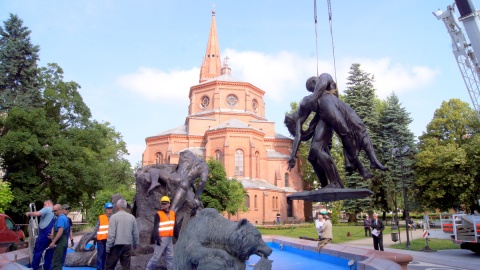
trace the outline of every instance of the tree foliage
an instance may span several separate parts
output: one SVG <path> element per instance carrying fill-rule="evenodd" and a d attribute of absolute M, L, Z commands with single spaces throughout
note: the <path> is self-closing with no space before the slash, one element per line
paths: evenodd
<path fill-rule="evenodd" d="M 435 111 L 433 119 L 427 126 L 427 132 L 420 136 L 419 151 L 415 158 L 415 171 L 416 175 L 415 182 L 419 192 L 417 197 L 422 204 L 445 211 L 452 208 L 465 208 L 473 212 L 478 206 L 480 183 L 478 174 L 480 153 L 479 123 L 475 111 L 470 108 L 468 104 L 457 99 L 452 99 L 447 102 L 443 102 L 440 108 Z"/>
<path fill-rule="evenodd" d="M 14 198 L 12 194 L 12 192 L 10 188 L 10 183 L 3 181 L 0 178 L 0 213 L 4 213 L 6 209 L 7 209 Z"/>
<path fill-rule="evenodd" d="M 353 108 L 362 120 L 369 133 L 371 140 L 375 149 L 378 149 L 380 143 L 378 138 L 379 130 L 379 114 L 376 108 L 378 107 L 378 103 L 373 85 L 374 77 L 360 68 L 360 64 L 354 63 L 350 68 L 349 75 L 347 79 L 347 89 L 345 90 L 344 101 Z M 345 200 L 344 203 L 345 210 L 352 213 L 357 213 L 363 211 L 367 211 L 374 207 L 374 199 L 370 197 L 353 200 Z M 372 179 L 363 179 L 359 174 L 355 173 L 354 174 L 345 176 L 344 183 L 346 187 L 355 189 L 364 188 L 371 189 L 373 186 Z M 369 162 L 362 151 L 359 159 L 368 167 Z M 356 215 L 353 214 L 349 216 L 355 217 Z"/>
<path fill-rule="evenodd" d="M 30 31 L 27 27 L 23 26 L 23 21 L 16 15 L 10 14 L 9 19 L 4 22 L 4 27 L 0 27 L 0 112 L 6 112 L 15 106 L 23 108 L 41 107 L 41 96 L 38 87 L 38 73 L 37 62 L 39 59 L 39 46 L 31 44 L 30 37 Z"/>
<path fill-rule="evenodd" d="M 224 166 L 219 162 L 212 159 L 208 159 L 207 163 L 209 167 L 209 175 L 205 189 L 201 195 L 201 200 L 205 208 L 215 208 L 220 213 L 228 213 L 233 215 L 240 211 L 246 211 L 245 200 L 246 191 L 243 188 L 242 184 L 235 179 L 228 179 L 226 173 Z"/>
<path fill-rule="evenodd" d="M 131 188 L 134 178 L 129 162 L 123 157 L 127 154 L 126 145 L 121 136 L 107 123 L 100 123 L 91 119 L 90 109 L 83 101 L 79 91 L 81 85 L 72 81 L 68 82 L 64 81 L 62 68 L 55 64 L 49 64 L 45 67 L 37 69 L 38 47 L 30 44 L 29 32 L 18 17 L 12 15 L 1 30 L 0 51 L 0 85 L 3 113 L 0 118 L 2 122 L 0 138 L 0 156 L 5 173 L 4 180 L 9 182 L 14 198 L 9 211 L 16 213 L 23 213 L 30 202 L 42 202 L 46 199 L 51 199 L 57 203 L 67 203 L 73 207 L 80 206 L 87 209 L 91 206 L 98 190 L 107 192 L 121 188 Z"/>

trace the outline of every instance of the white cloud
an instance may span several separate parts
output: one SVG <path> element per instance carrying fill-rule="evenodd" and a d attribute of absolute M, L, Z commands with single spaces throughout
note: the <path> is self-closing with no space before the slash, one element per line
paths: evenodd
<path fill-rule="evenodd" d="M 121 87 L 141 95 L 153 101 L 160 100 L 177 100 L 184 101 L 186 96 L 188 97 L 190 87 L 198 84 L 199 68 L 193 68 L 189 70 L 180 70 L 167 72 L 155 69 L 154 68 L 140 67 L 137 72 L 120 76 L 117 80 L 117 84 Z"/>
<path fill-rule="evenodd" d="M 341 90 L 346 88 L 345 87 L 346 80 L 351 64 L 355 63 L 359 63 L 362 70 L 373 75 L 375 80 L 374 85 L 376 89 L 377 96 L 380 98 L 385 98 L 393 92 L 398 94 L 404 92 L 421 89 L 430 84 L 440 73 L 440 71 L 426 66 L 408 66 L 407 64 L 399 63 L 392 63 L 390 58 L 373 59 L 359 58 L 353 59 L 342 59 L 339 78 L 342 78 L 339 84 Z"/>

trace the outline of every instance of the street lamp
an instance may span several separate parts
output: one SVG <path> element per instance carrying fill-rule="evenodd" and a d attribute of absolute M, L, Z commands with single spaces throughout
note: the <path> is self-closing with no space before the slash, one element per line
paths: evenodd
<path fill-rule="evenodd" d="M 392 152 L 394 156 L 396 156 L 400 157 L 401 174 L 402 178 L 402 185 L 403 191 L 404 205 L 405 217 L 406 233 L 406 237 L 407 239 L 406 246 L 409 250 L 411 246 L 410 244 L 409 227 L 409 223 L 408 225 L 409 219 L 409 215 L 407 205 L 407 194 L 406 190 L 405 181 L 404 170 L 403 157 L 410 149 L 410 147 L 406 146 L 400 152 L 398 148 L 394 148 Z"/>

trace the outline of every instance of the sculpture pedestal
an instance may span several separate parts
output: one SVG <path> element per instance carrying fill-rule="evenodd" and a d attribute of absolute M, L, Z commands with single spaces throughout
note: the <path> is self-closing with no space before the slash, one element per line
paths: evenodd
<path fill-rule="evenodd" d="M 373 192 L 367 189 L 360 189 L 338 188 L 324 188 L 316 190 L 308 191 L 303 191 L 292 194 L 286 197 L 293 200 L 302 200 L 312 202 L 331 202 L 340 200 L 355 199 L 363 198 L 371 196 Z"/>

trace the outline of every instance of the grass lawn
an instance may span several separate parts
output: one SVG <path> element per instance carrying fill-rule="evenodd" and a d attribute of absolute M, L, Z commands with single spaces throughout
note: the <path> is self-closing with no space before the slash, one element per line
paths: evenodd
<path fill-rule="evenodd" d="M 428 243 L 430 249 L 436 250 L 453 249 L 460 249 L 460 245 L 457 245 L 453 244 L 452 240 L 444 239 L 431 239 Z M 415 251 L 422 250 L 425 246 L 425 239 L 417 239 L 410 241 L 411 246 L 411 250 Z M 407 249 L 406 247 L 406 243 L 405 241 L 401 243 L 403 244 L 394 244 L 389 247 L 389 248 L 400 249 Z"/>
<path fill-rule="evenodd" d="M 273 228 L 258 228 L 258 229 L 262 235 L 278 235 L 290 237 L 294 238 L 305 237 L 313 238 L 317 239 L 318 235 L 315 227 L 313 223 L 309 224 L 302 224 L 301 227 L 293 226 L 286 228 L 283 225 L 281 229 Z M 347 224 L 337 225 L 333 224 L 333 238 L 332 242 L 337 244 L 349 241 L 365 238 L 365 234 L 363 226 L 345 225 Z M 386 233 L 390 233 L 390 228 L 384 230 Z M 350 236 L 346 235 L 350 232 Z"/>

